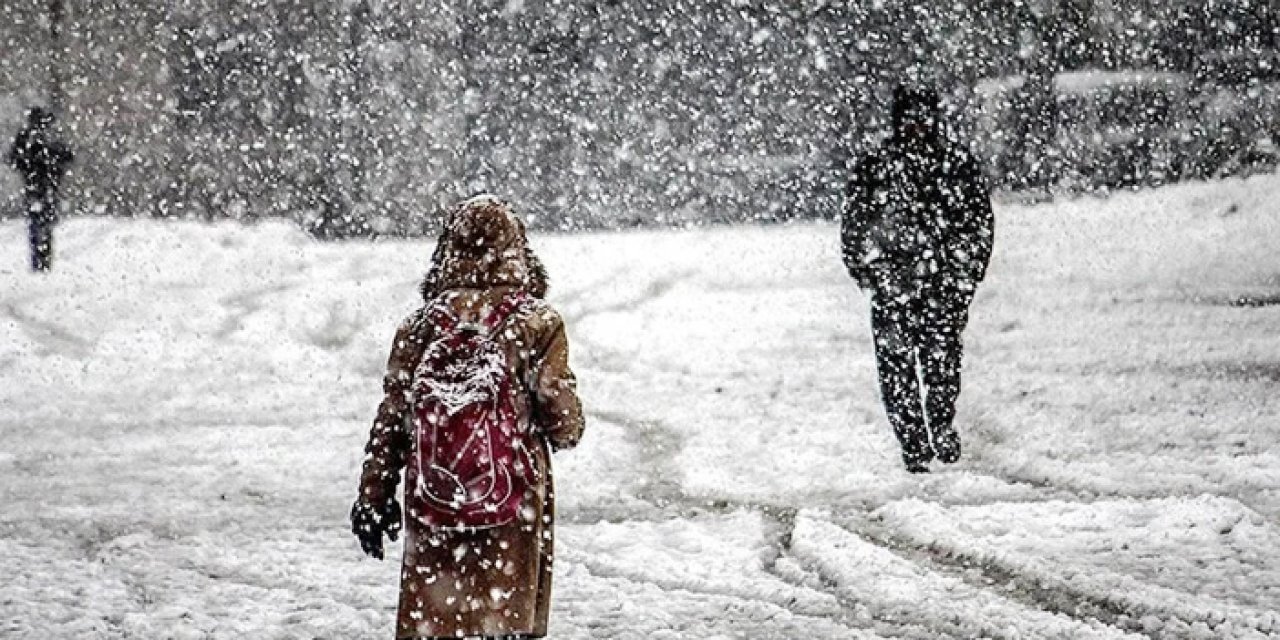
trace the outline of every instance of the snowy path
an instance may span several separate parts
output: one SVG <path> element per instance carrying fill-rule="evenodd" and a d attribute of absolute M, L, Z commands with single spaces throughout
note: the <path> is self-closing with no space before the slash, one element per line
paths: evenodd
<path fill-rule="evenodd" d="M 537 238 L 554 280 L 552 297 L 570 322 L 574 354 L 591 420 L 583 446 L 559 457 L 560 533 L 553 632 L 555 638 L 1280 638 L 1280 306 L 1260 304 L 1280 294 L 1280 179 L 1269 177 L 1028 208 L 1001 207 L 998 255 L 974 308 L 959 423 L 966 438 L 965 460 L 923 478 L 904 473 L 876 396 L 865 305 L 841 273 L 831 225 Z M 0 577 L 0 638 L 389 638 L 395 599 L 396 564 L 364 560 L 346 532 L 345 516 L 391 330 L 413 304 L 414 284 L 430 248 L 419 242 L 319 246 L 289 228 L 78 220 L 62 228 L 60 271 L 40 280 L 23 273 L 22 227 L 0 225 Z"/>

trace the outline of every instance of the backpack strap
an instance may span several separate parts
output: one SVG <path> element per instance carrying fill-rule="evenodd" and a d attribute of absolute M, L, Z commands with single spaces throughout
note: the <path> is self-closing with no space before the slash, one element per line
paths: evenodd
<path fill-rule="evenodd" d="M 523 290 L 506 295 L 502 300 L 483 321 L 483 325 L 492 333 L 502 326 L 515 314 L 525 308 L 530 300 L 530 296 Z"/>
<path fill-rule="evenodd" d="M 441 333 L 450 333 L 456 328 L 460 321 L 447 304 L 442 301 L 438 301 L 432 305 L 425 315 L 429 325 Z"/>

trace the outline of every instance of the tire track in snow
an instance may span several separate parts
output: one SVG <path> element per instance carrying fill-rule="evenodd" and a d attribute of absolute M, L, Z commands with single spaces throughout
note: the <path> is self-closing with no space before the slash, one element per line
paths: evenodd
<path fill-rule="evenodd" d="M 654 280 L 633 295 L 595 307 L 586 307 L 561 313 L 567 328 L 595 316 L 610 313 L 636 311 L 642 306 L 660 298 L 676 287 L 686 277 L 692 275 L 693 271 L 681 271 Z M 572 332 L 574 342 L 582 344 L 584 348 L 582 352 L 588 360 L 587 366 L 608 373 L 624 373 L 634 370 L 633 360 L 634 354 L 608 346 L 578 332 Z M 586 296 L 586 290 L 577 295 Z"/>
<path fill-rule="evenodd" d="M 637 464 L 639 480 L 631 487 L 632 495 L 653 506 L 651 513 L 614 513 L 610 521 L 661 521 L 748 512 L 762 516 L 766 532 L 762 566 L 765 573 L 794 588 L 817 592 L 832 597 L 840 607 L 835 613 L 815 616 L 847 628 L 900 638 L 964 638 L 954 625 L 938 624 L 921 624 L 885 619 L 882 612 L 867 604 L 850 600 L 840 594 L 838 583 L 798 558 L 790 548 L 798 511 L 795 506 L 765 501 L 739 499 L 723 496 L 690 494 L 683 487 L 674 461 L 683 446 L 683 436 L 660 421 L 636 419 L 622 412 L 591 411 L 589 417 L 624 426 L 629 442 L 641 452 Z M 666 590 L 677 589 L 697 593 L 745 598 L 740 594 L 701 590 L 667 581 L 617 574 L 587 561 L 575 561 L 593 575 L 624 578 L 633 581 L 648 582 Z M 764 603 L 785 608 L 794 615 L 815 617 L 814 612 L 784 601 L 758 600 Z M 592 520 L 581 515 L 573 520 L 576 524 L 593 524 Z"/>
<path fill-rule="evenodd" d="M 1007 560 L 977 551 L 970 553 L 962 549 L 942 550 L 897 537 L 892 544 L 928 552 L 927 556 L 946 563 L 980 567 L 997 581 L 1012 582 L 1020 589 L 1050 606 L 1057 602 L 1086 611 L 1114 626 L 1154 638 L 1184 637 L 1188 634 L 1167 631 L 1170 624 L 1181 627 L 1201 623 L 1207 627 L 1200 635 L 1211 637 L 1234 638 L 1238 630 L 1280 638 L 1280 611 L 1259 616 L 1246 613 L 1227 615 L 1215 610 L 1194 610 L 1157 600 L 1141 599 L 1130 593 L 1105 593 L 1080 587 L 1052 575 L 1047 576 Z M 1261 505 L 1260 491 L 1222 491 L 1220 486 L 1194 486 L 1164 490 L 1152 487 L 1114 488 L 1091 486 L 1070 475 L 1029 472 L 1024 466 L 1013 469 L 1001 465 L 994 446 L 970 448 L 966 455 L 975 460 L 984 474 L 1010 483 L 1031 486 L 1046 500 L 1058 500 L 1084 505 L 1120 500 L 1139 502 L 1189 499 L 1212 496 L 1236 502 L 1271 522 L 1271 510 Z M 989 433 L 998 428 L 988 419 L 974 425 Z M 1184 590 L 1169 589 L 1180 594 L 1195 595 Z M 1153 618 L 1159 625 L 1149 624 Z M 882 533 L 892 535 L 886 528 Z"/>
<path fill-rule="evenodd" d="M 906 538 L 870 518 L 849 517 L 835 523 L 865 541 L 889 550 L 903 558 L 956 576 L 975 587 L 1006 585 L 1001 594 L 1027 605 L 1081 620 L 1094 620 L 1129 633 L 1159 639 L 1205 635 L 1217 638 L 1235 638 L 1237 630 L 1280 638 L 1280 614 L 1255 619 L 1247 615 L 1230 616 L 1212 612 L 1192 612 L 1154 602 L 1140 600 L 1127 593 L 1109 593 L 1079 587 L 1055 576 L 1033 571 L 1016 563 L 978 551 L 950 548 Z M 1212 495 L 1235 501 L 1260 514 L 1265 512 L 1252 506 L 1238 494 L 1223 494 L 1211 491 L 1174 491 L 1103 489 L 1081 486 L 1070 478 L 1031 474 L 1002 467 L 991 446 L 970 447 L 966 451 L 966 458 L 977 463 L 970 473 L 997 479 L 1009 484 L 1033 487 L 1036 495 L 1031 500 L 1001 502 L 1026 502 L 1059 501 L 1086 505 L 1118 499 L 1140 501 L 1189 498 L 1204 495 Z M 1201 622 L 1207 627 L 1201 632 L 1169 631 L 1169 625 L 1185 628 Z M 992 425 L 979 422 L 976 426 L 990 432 Z M 883 505 L 870 505 L 867 513 Z"/>
<path fill-rule="evenodd" d="M 686 278 L 693 275 L 693 271 L 681 271 L 651 281 L 642 289 L 633 295 L 607 303 L 601 306 L 581 308 L 573 311 L 568 311 L 563 314 L 566 323 L 571 324 L 578 323 L 592 316 L 616 312 L 635 311 L 641 306 L 661 297 L 674 288 Z M 584 288 L 584 290 L 573 294 L 577 297 L 570 300 L 579 300 L 587 295 L 591 288 Z"/>
<path fill-rule="evenodd" d="M 765 572 L 794 587 L 818 591 L 835 597 L 842 611 L 830 619 L 848 627 L 899 637 L 940 638 L 967 638 L 969 631 L 947 620 L 927 619 L 915 624 L 892 619 L 894 611 L 880 609 L 876 604 L 852 600 L 840 593 L 840 581 L 795 554 L 791 547 L 798 508 L 767 501 L 743 500 L 725 496 L 690 494 L 684 489 L 673 461 L 683 447 L 683 436 L 660 421 L 636 419 L 620 412 L 592 411 L 589 416 L 625 426 L 630 441 L 641 452 L 637 463 L 642 479 L 632 488 L 633 495 L 655 507 L 644 519 L 687 519 L 709 514 L 728 514 L 747 510 L 764 518 L 768 534 L 764 562 Z M 931 573 L 958 578 L 977 590 L 1041 611 L 1061 615 L 1083 624 L 1096 623 L 1130 633 L 1145 633 L 1140 613 L 1136 615 L 1123 604 L 1057 585 L 1048 586 L 1038 579 L 1011 568 L 957 554 L 942 554 L 936 549 L 894 536 L 888 529 L 873 527 L 867 519 L 867 525 L 855 528 L 840 526 L 864 541 L 885 550 Z M 865 502 L 860 508 L 868 512 L 881 505 Z M 620 518 L 625 521 L 641 520 L 634 514 Z M 1012 589 L 996 590 L 994 585 L 1012 585 Z M 815 504 L 811 507 L 849 506 Z M 649 581 L 660 587 L 661 581 Z"/>
<path fill-rule="evenodd" d="M 652 585 L 667 593 L 684 593 L 747 603 L 760 607 L 785 610 L 793 619 L 819 621 L 848 630 L 873 631 L 869 626 L 858 624 L 844 612 L 825 612 L 816 607 L 797 606 L 794 598 L 782 596 L 774 598 L 762 597 L 734 589 L 720 589 L 709 587 L 698 587 L 676 580 L 667 580 L 614 569 L 601 563 L 581 558 L 564 561 L 574 565 L 595 578 L 623 580 L 630 583 Z M 705 620 L 702 622 L 716 622 L 719 620 Z M 771 637 L 755 635 L 750 637 Z"/>
<path fill-rule="evenodd" d="M 792 578 L 777 570 L 778 559 L 787 553 L 784 544 L 789 543 L 790 531 L 794 526 L 795 510 L 771 505 L 718 497 L 695 496 L 685 491 L 674 462 L 684 444 L 683 436 L 661 421 L 637 419 L 621 412 L 591 411 L 589 417 L 622 425 L 628 441 L 639 451 L 637 480 L 630 489 L 635 497 L 653 506 L 652 513 L 631 514 L 622 521 L 688 519 L 704 515 L 723 515 L 743 511 L 755 512 L 764 518 L 767 534 L 765 556 L 763 560 L 764 571 L 789 586 L 831 595 L 829 591 Z M 874 626 L 856 620 L 854 611 L 843 606 L 836 613 L 821 615 L 788 601 L 759 600 L 739 594 L 692 589 L 687 585 L 667 584 L 663 581 L 618 575 L 627 580 L 648 582 L 666 590 L 678 589 L 692 592 L 754 600 L 786 609 L 794 616 L 817 617 L 846 628 L 874 632 Z M 593 575 L 612 575 L 607 570 L 592 566 L 590 562 L 578 562 Z M 901 637 L 902 628 L 894 627 L 895 634 Z M 590 524 L 589 520 L 576 520 L 580 524 Z"/>
<path fill-rule="evenodd" d="M 872 518 L 856 517 L 834 519 L 833 523 L 864 541 L 887 550 L 900 558 L 942 574 L 953 576 L 978 589 L 993 591 L 997 585 L 1004 585 L 997 594 L 1029 607 L 1083 621 L 1095 621 L 1127 632 L 1160 637 L 1147 633 L 1140 620 L 1142 613 L 1136 615 L 1124 602 L 1071 588 L 1064 584 L 1049 584 L 1040 577 L 1028 575 L 1017 568 L 986 557 L 941 549 L 932 545 L 924 545 L 897 535 L 889 528 L 876 523 Z"/>
<path fill-rule="evenodd" d="M 797 508 L 780 508 L 763 505 L 745 505 L 737 508 L 751 509 L 765 518 L 768 536 L 764 565 L 765 572 L 786 584 L 799 588 L 808 589 L 831 596 L 840 608 L 840 614 L 833 619 L 848 627 L 871 631 L 877 634 L 898 638 L 960 638 L 942 629 L 894 621 L 883 620 L 873 614 L 865 604 L 850 599 L 841 594 L 839 581 L 804 560 L 794 553 L 792 546 L 798 512 Z"/>
<path fill-rule="evenodd" d="M 69 352 L 76 357 L 82 358 L 88 356 L 94 349 L 95 343 L 53 323 L 27 314 L 19 305 L 26 300 L 2 304 L 0 309 L 18 325 L 21 330 L 43 348 L 52 353 Z"/>
<path fill-rule="evenodd" d="M 233 294 L 220 299 L 219 303 L 229 310 L 229 316 L 224 320 L 219 328 L 214 331 L 213 336 L 219 340 L 224 340 L 243 328 L 243 322 L 249 317 L 263 309 L 262 299 L 269 295 L 283 292 L 295 287 L 295 283 L 278 283 Z"/>
<path fill-rule="evenodd" d="M 748 511 L 759 514 L 765 521 L 768 537 L 764 560 L 765 572 L 794 587 L 813 590 L 830 595 L 840 603 L 841 612 L 831 619 L 846 627 L 901 637 L 966 637 L 967 631 L 949 620 L 931 619 L 917 623 L 895 620 L 892 610 L 879 610 L 875 603 L 856 602 L 841 593 L 839 581 L 796 555 L 791 548 L 797 510 L 794 505 L 789 506 L 714 495 L 692 495 L 685 490 L 674 462 L 684 446 L 684 438 L 679 432 L 660 421 L 635 417 L 623 411 L 593 410 L 588 416 L 623 426 L 628 442 L 637 448 L 639 479 L 631 488 L 632 495 L 654 508 L 648 513 L 603 510 L 590 513 L 580 512 L 574 522 L 661 520 Z M 936 550 L 895 537 L 886 531 L 873 531 L 869 526 L 849 533 L 935 575 L 956 577 L 979 592 L 1006 599 L 1029 608 L 1067 617 L 1082 624 L 1096 623 L 1119 631 L 1143 633 L 1141 616 L 1131 617 L 1125 608 L 1106 599 L 1043 583 L 1009 568 L 956 555 L 940 557 Z M 687 273 L 657 278 L 635 296 L 593 308 L 583 308 L 564 316 L 570 324 L 604 313 L 633 311 L 672 290 Z M 608 360 L 597 358 L 591 365 L 616 373 L 639 372 L 652 369 L 605 345 L 580 337 L 589 353 L 605 353 Z M 973 469 L 975 473 L 997 478 L 1008 483 L 1030 485 L 1043 501 L 1076 493 L 1046 482 L 1034 482 L 1019 478 L 1006 478 L 990 469 Z M 1013 584 L 1008 594 L 992 588 L 998 584 Z M 882 505 L 867 502 L 860 507 L 867 513 Z M 850 505 L 826 505 L 816 503 L 808 506 L 846 508 Z M 574 294 L 585 296 L 590 287 Z"/>
<path fill-rule="evenodd" d="M 586 284 L 561 292 L 553 288 L 554 293 L 550 297 L 557 306 L 563 310 L 567 311 L 566 317 L 573 318 L 582 313 L 589 313 L 589 309 L 579 309 L 585 299 L 625 274 L 625 270 L 617 269 Z"/>
<path fill-rule="evenodd" d="M 1033 574 L 1018 566 L 976 553 L 945 549 L 906 538 L 868 517 L 850 517 L 836 520 L 835 524 L 863 540 L 887 550 L 904 559 L 943 574 L 951 575 L 976 588 L 994 591 L 995 585 L 1005 585 L 998 591 L 1002 596 L 1034 608 L 1084 621 L 1095 621 L 1126 632 L 1156 639 L 1170 637 L 1144 624 L 1143 617 L 1155 616 L 1166 623 L 1170 616 L 1167 612 L 1135 607 L 1124 599 L 1078 589 L 1065 582 Z M 1056 483 L 1047 477 L 1013 472 L 1001 467 L 991 448 L 968 446 L 965 455 L 976 466 L 969 469 L 971 473 L 997 479 L 1006 483 L 1031 487 L 1037 495 L 1029 501 L 1047 501 L 1056 500 L 1084 504 L 1117 497 L 1139 499 L 1171 496 L 1138 496 L 1127 494 L 1090 491 L 1067 484 Z M 978 424 L 987 430 L 991 425 Z"/>
<path fill-rule="evenodd" d="M 844 593 L 843 581 L 815 561 L 794 550 L 792 545 L 796 527 L 797 510 L 744 505 L 761 513 L 775 526 L 770 546 L 771 556 L 766 559 L 766 572 L 794 586 L 815 589 L 834 596 L 844 611 L 843 619 L 850 621 L 851 625 L 894 637 L 933 638 L 973 638 L 973 631 L 958 620 L 931 614 L 927 603 L 922 603 L 917 622 L 903 620 L 903 612 L 889 603 L 863 601 Z M 1095 622 L 1108 626 L 1104 620 L 1044 607 L 1043 603 L 1014 598 L 994 588 L 1001 582 L 988 575 L 974 575 L 972 567 L 944 565 L 933 561 L 929 553 L 898 541 L 868 535 L 841 527 L 867 544 L 884 550 L 925 571 L 930 580 L 946 580 L 948 576 L 961 579 L 978 593 L 990 594 L 992 598 L 1004 598 L 1033 610 L 1062 615 L 1081 624 Z M 970 621 L 984 629 L 984 637 L 1005 637 L 997 627 L 985 628 L 989 624 L 980 617 Z"/>
<path fill-rule="evenodd" d="M 1207 495 L 1233 500 L 1265 517 L 1274 519 L 1271 514 L 1276 510 L 1265 505 L 1267 488 L 1247 486 L 1241 487 L 1235 491 L 1223 491 L 1222 486 L 1208 483 L 1166 491 L 1151 487 L 1131 488 L 1111 488 L 1088 485 L 1069 475 L 1027 472 L 1024 467 L 1013 469 L 1000 465 L 999 460 L 989 447 L 969 449 L 965 455 L 971 460 L 976 460 L 983 475 L 1001 480 L 1010 484 L 1032 486 L 1041 496 L 1038 500 L 1050 500 L 1055 499 L 1083 504 L 1120 499 L 1143 501 L 1170 499 L 1184 499 Z"/>
<path fill-rule="evenodd" d="M 634 496 L 665 513 L 674 508 L 690 506 L 695 502 L 683 489 L 674 460 L 683 446 L 683 438 L 672 429 L 657 421 L 635 419 L 625 414 L 606 411 L 589 411 L 588 416 L 623 426 L 626 440 L 640 453 L 636 464 L 644 471 L 637 475 L 631 488 Z"/>
<path fill-rule="evenodd" d="M 630 488 L 634 496 L 653 507 L 651 512 L 642 514 L 600 511 L 589 514 L 580 512 L 573 522 L 580 524 L 593 524 L 592 516 L 613 521 L 688 519 L 705 514 L 725 514 L 746 510 L 763 516 L 769 534 L 762 564 L 766 573 L 793 587 L 811 590 L 833 597 L 840 607 L 839 613 L 830 617 L 831 621 L 848 628 L 905 638 L 960 638 L 950 630 L 878 619 L 875 614 L 868 615 L 866 606 L 842 597 L 836 582 L 800 561 L 791 551 L 791 540 L 795 525 L 796 509 L 762 502 L 741 500 L 725 496 L 693 496 L 685 490 L 674 462 L 684 444 L 683 435 L 661 421 L 638 418 L 622 411 L 592 410 L 588 416 L 623 426 L 627 439 L 639 452 L 637 463 L 639 481 Z M 678 274 L 654 281 L 636 296 L 596 308 L 586 308 L 566 317 L 566 323 L 575 323 L 598 314 L 620 311 L 631 311 L 663 295 L 677 284 Z M 624 354 L 588 339 L 580 339 L 590 352 L 604 352 L 620 365 L 610 369 L 614 374 L 643 369 Z"/>
<path fill-rule="evenodd" d="M 889 550 L 906 560 L 933 567 L 939 572 L 955 576 L 975 587 L 992 589 L 997 585 L 1004 585 L 999 593 L 1005 597 L 1039 609 L 1081 620 L 1093 620 L 1128 633 L 1157 639 L 1191 637 L 1233 638 L 1242 637 L 1280 637 L 1280 613 L 1255 610 L 1226 611 L 1200 606 L 1150 601 L 1139 593 L 1081 587 L 1058 575 L 1029 570 L 1015 561 L 985 552 L 960 549 L 941 544 L 924 543 L 903 537 L 872 519 L 854 516 L 834 519 L 834 524 L 868 542 Z M 1204 625 L 1200 631 L 1194 625 Z"/>

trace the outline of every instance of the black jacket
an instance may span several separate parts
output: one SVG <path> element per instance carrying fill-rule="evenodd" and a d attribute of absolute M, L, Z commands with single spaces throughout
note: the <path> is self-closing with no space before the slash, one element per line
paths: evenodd
<path fill-rule="evenodd" d="M 972 285 L 983 280 L 993 247 L 994 221 L 989 194 L 977 162 L 967 152 L 942 146 L 935 153 L 915 155 L 892 140 L 856 165 L 848 184 L 841 233 L 843 260 L 851 276 L 864 288 L 874 287 L 877 272 L 899 275 L 937 276 Z"/>
<path fill-rule="evenodd" d="M 8 155 L 9 162 L 23 177 L 28 195 L 35 196 L 44 196 L 57 188 L 68 166 L 74 160 L 74 154 L 61 142 L 53 138 L 49 131 L 43 128 L 26 127 L 16 137 Z"/>

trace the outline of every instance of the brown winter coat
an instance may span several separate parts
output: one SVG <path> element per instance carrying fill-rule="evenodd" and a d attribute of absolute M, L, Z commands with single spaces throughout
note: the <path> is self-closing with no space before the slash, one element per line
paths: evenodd
<path fill-rule="evenodd" d="M 518 634 L 539 637 L 547 634 L 553 555 L 554 494 L 550 451 L 573 447 L 582 435 L 584 425 L 574 377 L 568 365 L 567 341 L 562 318 L 546 303 L 537 299 L 529 309 L 510 320 L 500 339 L 515 371 L 513 379 L 528 385 L 518 406 L 521 422 L 529 425 L 534 436 L 533 455 L 536 479 L 517 522 L 491 529 L 468 531 L 427 529 L 406 512 L 405 547 L 396 638 L 448 638 Z M 511 291 L 542 292 L 546 288 L 540 268 L 531 270 L 523 227 L 500 200 L 471 200 L 455 213 L 443 239 L 432 288 L 463 321 L 479 321 Z M 408 394 L 413 372 L 432 337 L 432 328 L 423 321 L 426 306 L 403 321 L 395 336 L 384 382 L 385 396 L 370 434 L 361 481 L 361 499 L 377 507 L 394 498 L 401 471 L 412 455 L 412 436 L 407 431 Z"/>

